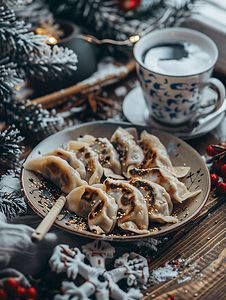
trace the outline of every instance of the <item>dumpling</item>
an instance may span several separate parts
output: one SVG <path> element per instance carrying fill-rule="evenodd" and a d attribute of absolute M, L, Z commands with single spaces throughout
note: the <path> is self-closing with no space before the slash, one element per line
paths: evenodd
<path fill-rule="evenodd" d="M 170 196 L 163 187 L 158 184 L 155 183 L 148 180 L 136 178 L 135 178 L 130 181 L 130 182 L 133 186 L 137 188 L 142 194 L 147 203 L 149 221 L 155 221 L 161 223 L 171 222 L 176 223 L 177 221 L 176 217 L 170 216 L 173 210 L 173 204 L 171 200 Z"/>
<path fill-rule="evenodd" d="M 96 187 L 86 185 L 77 188 L 70 192 L 70 193 L 66 198 L 66 208 L 74 212 L 79 216 L 83 217 L 88 218 L 88 224 L 91 231 L 95 231 L 97 234 L 108 233 L 112 231 L 115 226 L 117 218 L 117 213 L 118 207 L 114 199 L 106 193 L 101 189 Z"/>
<path fill-rule="evenodd" d="M 113 134 L 110 140 L 111 142 L 114 146 L 119 155 L 120 162 L 122 167 L 122 172 L 126 177 L 130 176 L 128 172 L 130 168 L 137 167 L 140 165 L 144 158 L 143 152 L 142 150 L 136 143 L 133 136 L 126 130 L 120 127 L 113 133 Z"/>
<path fill-rule="evenodd" d="M 44 156 L 48 156 L 52 155 L 54 156 L 58 156 L 63 159 L 67 161 L 71 167 L 73 167 L 79 173 L 81 178 L 84 179 L 85 179 L 86 175 L 86 172 L 84 164 L 76 157 L 75 153 L 61 149 L 56 149 L 53 151 L 42 155 Z"/>
<path fill-rule="evenodd" d="M 174 168 L 170 159 L 168 155 L 165 147 L 161 142 L 158 137 L 148 133 L 145 129 L 141 134 L 140 136 L 140 140 L 137 141 L 137 144 L 141 147 L 142 151 L 143 149 L 144 159 L 141 164 L 140 168 L 145 169 L 156 167 L 165 168 L 175 176 L 178 177 L 184 177 L 189 172 L 190 168 L 191 167 L 178 167 Z"/>
<path fill-rule="evenodd" d="M 60 188 L 64 192 L 67 194 L 75 188 L 84 185 L 88 183 L 81 179 L 79 173 L 73 168 L 68 164 L 68 162 L 56 156 L 44 156 L 42 157 L 34 158 L 25 162 L 23 167 L 27 170 L 34 171 L 41 173 L 43 177 L 50 180 Z"/>
<path fill-rule="evenodd" d="M 157 168 L 153 168 L 151 169 L 133 169 L 129 172 L 132 178 L 136 178 L 136 177 L 149 180 L 158 184 L 164 187 L 165 189 L 170 195 L 173 202 L 177 202 L 181 203 L 185 200 L 189 198 L 193 197 L 197 195 L 202 191 L 200 190 L 199 190 L 191 192 L 187 190 L 187 188 L 183 182 L 181 182 L 174 176 L 165 169 Z"/>
<path fill-rule="evenodd" d="M 117 152 L 113 146 L 107 138 L 96 138 L 91 135 L 86 134 L 81 138 L 76 139 L 78 140 L 78 141 L 87 143 L 91 149 L 97 153 L 98 155 L 98 159 L 100 163 L 104 169 L 109 169 L 113 171 L 113 173 L 106 170 L 106 173 L 111 175 L 116 174 L 120 175 L 121 173 L 121 165 L 119 161 L 119 156 Z M 114 176 L 117 177 L 119 176 Z"/>
<path fill-rule="evenodd" d="M 88 144 L 83 142 L 77 141 L 69 141 L 66 146 L 66 150 L 69 151 L 74 151 L 74 152 L 79 160 L 80 159 L 83 164 L 85 165 L 86 173 L 86 181 L 91 185 L 96 183 L 100 183 L 103 173 L 103 169 L 98 159 L 98 154 L 90 148 Z"/>
<path fill-rule="evenodd" d="M 139 190 L 134 187 L 127 182 L 120 180 L 106 179 L 103 184 L 103 188 L 106 193 L 114 198 L 118 206 L 118 212 L 117 223 L 120 228 L 124 230 L 134 232 L 139 234 L 150 233 L 148 230 L 148 226 L 149 222 L 146 201 Z"/>

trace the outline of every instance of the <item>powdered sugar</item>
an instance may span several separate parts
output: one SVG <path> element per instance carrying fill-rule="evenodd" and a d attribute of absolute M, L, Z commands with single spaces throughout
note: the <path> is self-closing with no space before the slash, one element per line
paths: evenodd
<path fill-rule="evenodd" d="M 123 86 L 121 86 L 117 88 L 114 90 L 115 95 L 119 97 L 121 96 L 125 96 L 127 93 L 127 88 Z"/>
<path fill-rule="evenodd" d="M 178 284 L 185 282 L 187 282 L 191 280 L 192 279 L 191 276 L 188 276 L 177 280 Z"/>
<path fill-rule="evenodd" d="M 168 262 L 166 262 L 163 268 L 163 266 L 162 266 L 157 269 L 153 270 L 151 274 L 150 275 L 150 279 L 155 283 L 163 282 L 169 279 L 172 279 L 177 277 L 178 275 L 178 270 L 173 265 Z"/>
<path fill-rule="evenodd" d="M 117 66 L 113 63 L 107 59 L 105 59 L 98 64 L 98 68 L 96 72 L 90 77 L 89 78 L 84 80 L 81 82 L 79 83 L 93 85 L 96 83 L 98 83 L 99 80 L 103 80 L 107 77 L 105 76 L 119 76 L 121 72 L 125 74 L 128 74 L 128 69 L 124 66 Z"/>
<path fill-rule="evenodd" d="M 177 281 L 178 283 L 179 284 L 185 282 L 189 282 L 193 277 L 197 280 L 202 281 L 202 275 L 198 269 L 199 266 L 197 262 L 191 265 L 189 264 L 190 260 L 189 258 L 185 261 L 186 260 L 179 258 L 181 259 L 179 259 L 175 261 L 168 261 L 157 268 L 150 273 L 150 282 L 157 284 L 157 283 L 164 282 L 168 280 L 171 280 L 178 277 Z"/>

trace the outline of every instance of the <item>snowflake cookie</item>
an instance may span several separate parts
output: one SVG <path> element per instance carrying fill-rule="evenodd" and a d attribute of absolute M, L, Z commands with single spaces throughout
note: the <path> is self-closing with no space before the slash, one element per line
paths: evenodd
<path fill-rule="evenodd" d="M 106 242 L 96 240 L 93 242 L 83 246 L 83 253 L 77 248 L 70 249 L 68 245 L 61 244 L 55 247 L 52 256 L 49 261 L 49 263 L 51 270 L 57 273 L 65 272 L 70 281 L 62 281 L 62 294 L 57 294 L 54 298 L 54 300 L 88 300 L 90 296 L 95 294 L 96 299 L 101 300 L 111 299 L 124 300 L 133 300 L 142 299 L 143 296 L 138 287 L 143 285 L 147 282 L 149 275 L 148 264 L 146 259 L 140 255 L 133 252 L 123 254 L 123 256 L 115 260 L 114 269 L 108 271 L 105 267 L 105 262 L 106 258 L 112 258 L 116 249 Z M 79 287 L 74 283 L 78 275 L 83 277 L 85 281 Z M 118 284 L 122 279 L 125 279 L 126 283 L 127 292 L 121 289 Z M 89 264 L 85 263 L 85 258 L 88 260 Z"/>

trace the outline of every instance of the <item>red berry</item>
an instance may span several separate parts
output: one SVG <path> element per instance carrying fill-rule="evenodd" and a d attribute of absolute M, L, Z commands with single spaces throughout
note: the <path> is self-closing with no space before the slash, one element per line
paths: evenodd
<path fill-rule="evenodd" d="M 221 161 L 217 161 L 215 164 L 216 169 L 220 171 L 222 166 L 225 164 Z"/>
<path fill-rule="evenodd" d="M 16 291 L 15 290 L 14 297 L 16 298 L 19 297 L 17 298 L 25 297 L 26 293 L 26 289 L 20 286 L 19 286 Z"/>
<path fill-rule="evenodd" d="M 8 296 L 3 289 L 0 289 L 0 300 L 8 300 Z"/>
<path fill-rule="evenodd" d="M 175 296 L 173 295 L 171 295 L 171 299 L 174 300 L 175 298 Z"/>
<path fill-rule="evenodd" d="M 176 260 L 175 259 L 175 264 L 178 265 L 178 261 Z"/>
<path fill-rule="evenodd" d="M 136 9 L 139 5 L 141 1 L 142 0 L 120 0 L 119 3 L 120 8 L 121 8 L 127 11 L 130 10 Z"/>
<path fill-rule="evenodd" d="M 168 297 L 166 300 L 170 300 L 172 299 Z"/>
<path fill-rule="evenodd" d="M 224 164 L 221 168 L 221 172 L 223 176 L 226 176 L 226 164 Z"/>
<path fill-rule="evenodd" d="M 164 267 L 166 266 L 164 262 L 161 266 Z"/>
<path fill-rule="evenodd" d="M 218 175 L 214 174 L 211 174 L 210 177 L 211 181 L 211 185 L 217 185 L 218 181 L 219 181 L 219 179 Z"/>
<path fill-rule="evenodd" d="M 26 297 L 28 298 L 37 299 L 37 292 L 35 288 L 33 287 L 31 287 L 27 289 L 26 292 Z"/>
<path fill-rule="evenodd" d="M 4 283 L 4 287 L 5 291 L 14 292 L 12 291 L 18 290 L 16 289 L 20 286 L 19 285 L 18 281 L 14 278 L 10 277 L 6 279 Z"/>
<path fill-rule="evenodd" d="M 213 149 L 214 148 L 210 145 L 209 145 L 206 150 L 208 156 L 213 156 L 217 154 L 217 151 Z"/>
<path fill-rule="evenodd" d="M 216 191 L 222 194 L 225 194 L 226 192 L 226 183 L 224 182 L 219 182 L 216 187 Z"/>
<path fill-rule="evenodd" d="M 174 266 L 173 271 L 176 271 L 176 268 Z"/>

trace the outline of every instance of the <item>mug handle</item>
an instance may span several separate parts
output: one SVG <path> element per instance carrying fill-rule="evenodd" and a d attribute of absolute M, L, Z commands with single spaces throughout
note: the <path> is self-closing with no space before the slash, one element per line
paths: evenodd
<path fill-rule="evenodd" d="M 217 94 L 217 100 L 212 110 L 206 113 L 202 113 L 201 111 L 193 118 L 192 123 L 196 121 L 197 121 L 198 118 L 207 116 L 216 111 L 221 107 L 224 101 L 225 97 L 225 87 L 221 81 L 219 79 L 211 77 L 206 82 L 201 84 L 201 88 L 208 86 L 215 90 Z"/>

